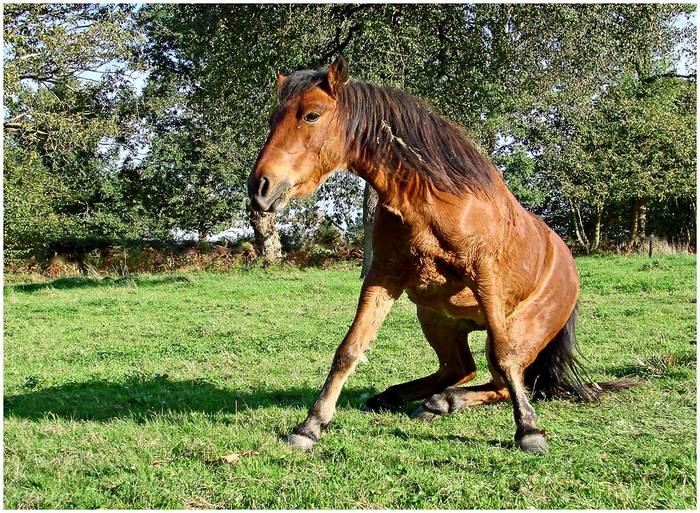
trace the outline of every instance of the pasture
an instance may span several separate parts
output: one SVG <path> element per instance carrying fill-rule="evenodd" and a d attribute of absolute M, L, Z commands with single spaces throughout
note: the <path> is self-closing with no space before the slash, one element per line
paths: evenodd
<path fill-rule="evenodd" d="M 577 257 L 582 286 L 578 338 L 592 379 L 641 378 L 643 386 L 604 397 L 599 403 L 575 404 L 562 400 L 534 402 L 540 426 L 548 431 L 550 452 L 534 457 L 514 449 L 511 404 L 484 406 L 426 423 L 410 420 L 407 412 L 372 414 L 359 411 L 364 399 L 388 386 L 433 372 L 436 360 L 420 331 L 413 305 L 403 295 L 340 397 L 337 414 L 312 452 L 302 453 L 279 443 L 304 416 L 324 380 L 335 349 L 353 318 L 360 285 L 358 268 L 338 266 L 328 269 L 251 268 L 219 273 L 161 274 L 108 279 L 72 278 L 25 284 L 10 276 L 4 291 L 4 506 L 12 508 L 695 508 L 696 500 L 696 256 L 680 255 L 660 257 Z M 483 332 L 469 339 L 480 370 L 475 383 L 487 381 Z"/>

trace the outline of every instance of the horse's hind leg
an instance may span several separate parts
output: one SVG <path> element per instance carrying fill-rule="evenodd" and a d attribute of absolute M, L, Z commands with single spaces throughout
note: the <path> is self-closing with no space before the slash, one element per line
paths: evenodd
<path fill-rule="evenodd" d="M 425 377 L 405 383 L 391 386 L 387 390 L 368 399 L 366 403 L 366 408 L 374 411 L 395 409 L 413 400 L 422 399 L 443 390 L 447 387 L 469 381 L 476 376 L 476 367 L 467 343 L 467 338 L 470 327 L 467 322 L 447 317 L 427 309 L 418 306 L 417 313 L 424 335 L 437 354 L 440 368 L 435 372 Z"/>
<path fill-rule="evenodd" d="M 412 415 L 417 418 L 431 419 L 438 415 L 449 413 L 479 404 L 511 399 L 516 425 L 515 441 L 517 446 L 527 452 L 540 452 L 548 449 L 543 430 L 537 429 L 535 412 L 528 399 L 525 386 L 525 371 L 548 342 L 552 340 L 571 311 L 571 300 L 567 298 L 553 298 L 548 301 L 530 301 L 506 320 L 502 307 L 498 304 L 496 295 L 490 292 L 493 285 L 485 277 L 481 282 L 483 298 L 482 305 L 488 325 L 487 357 L 493 378 L 493 382 L 477 387 L 452 387 L 427 399 Z"/>
<path fill-rule="evenodd" d="M 491 381 L 482 385 L 464 387 L 452 386 L 426 399 L 412 414 L 412 418 L 423 420 L 433 420 L 438 416 L 457 412 L 474 406 L 504 401 L 509 399 L 510 395 L 506 384 L 489 362 L 489 367 L 493 377 Z"/>
<path fill-rule="evenodd" d="M 514 416 L 517 428 L 515 438 L 517 446 L 528 452 L 540 452 L 547 449 L 547 444 L 542 431 L 536 428 L 536 415 L 527 398 L 524 382 L 524 371 L 527 366 L 522 357 L 510 343 L 510 339 L 506 336 L 504 341 L 502 336 L 492 336 L 497 329 L 489 328 L 490 333 L 487 342 L 487 357 L 493 380 L 485 385 L 470 387 L 451 387 L 429 398 L 413 413 L 411 417 L 426 420 L 431 420 L 438 416 L 462 410 L 472 406 L 502 401 L 510 398 L 513 403 Z"/>

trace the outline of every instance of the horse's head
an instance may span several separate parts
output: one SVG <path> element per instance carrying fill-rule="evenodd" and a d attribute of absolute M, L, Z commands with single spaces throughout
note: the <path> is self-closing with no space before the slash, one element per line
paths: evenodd
<path fill-rule="evenodd" d="M 270 134 L 260 153 L 255 167 L 251 173 L 247 185 L 253 208 L 262 211 L 276 211 L 284 207 L 290 199 L 305 196 L 313 192 L 328 175 L 335 170 L 345 167 L 344 152 L 345 135 L 338 124 L 338 96 L 348 80 L 347 62 L 340 55 L 327 71 L 298 71 L 288 77 L 278 76 L 277 85 L 280 101 L 270 121 Z"/>

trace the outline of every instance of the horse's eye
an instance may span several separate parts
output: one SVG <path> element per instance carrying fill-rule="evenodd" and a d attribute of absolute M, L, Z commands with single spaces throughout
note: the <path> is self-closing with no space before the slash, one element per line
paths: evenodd
<path fill-rule="evenodd" d="M 315 123 L 320 118 L 320 114 L 316 112 L 307 112 L 309 113 L 305 114 L 303 118 L 305 122 L 311 123 Z"/>

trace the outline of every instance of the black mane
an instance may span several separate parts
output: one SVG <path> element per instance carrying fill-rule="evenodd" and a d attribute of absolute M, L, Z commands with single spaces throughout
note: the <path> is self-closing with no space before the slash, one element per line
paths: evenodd
<path fill-rule="evenodd" d="M 402 173 L 415 171 L 439 189 L 450 192 L 486 189 L 494 183 L 497 170 L 479 151 L 474 143 L 460 127 L 437 114 L 423 101 L 402 91 L 352 80 L 341 90 L 338 99 L 340 116 L 346 121 L 347 137 L 347 151 L 378 164 L 387 164 L 395 171 L 400 168 Z M 280 104 L 316 86 L 324 87 L 326 80 L 326 70 L 306 70 L 293 73 L 284 82 L 280 91 Z"/>

